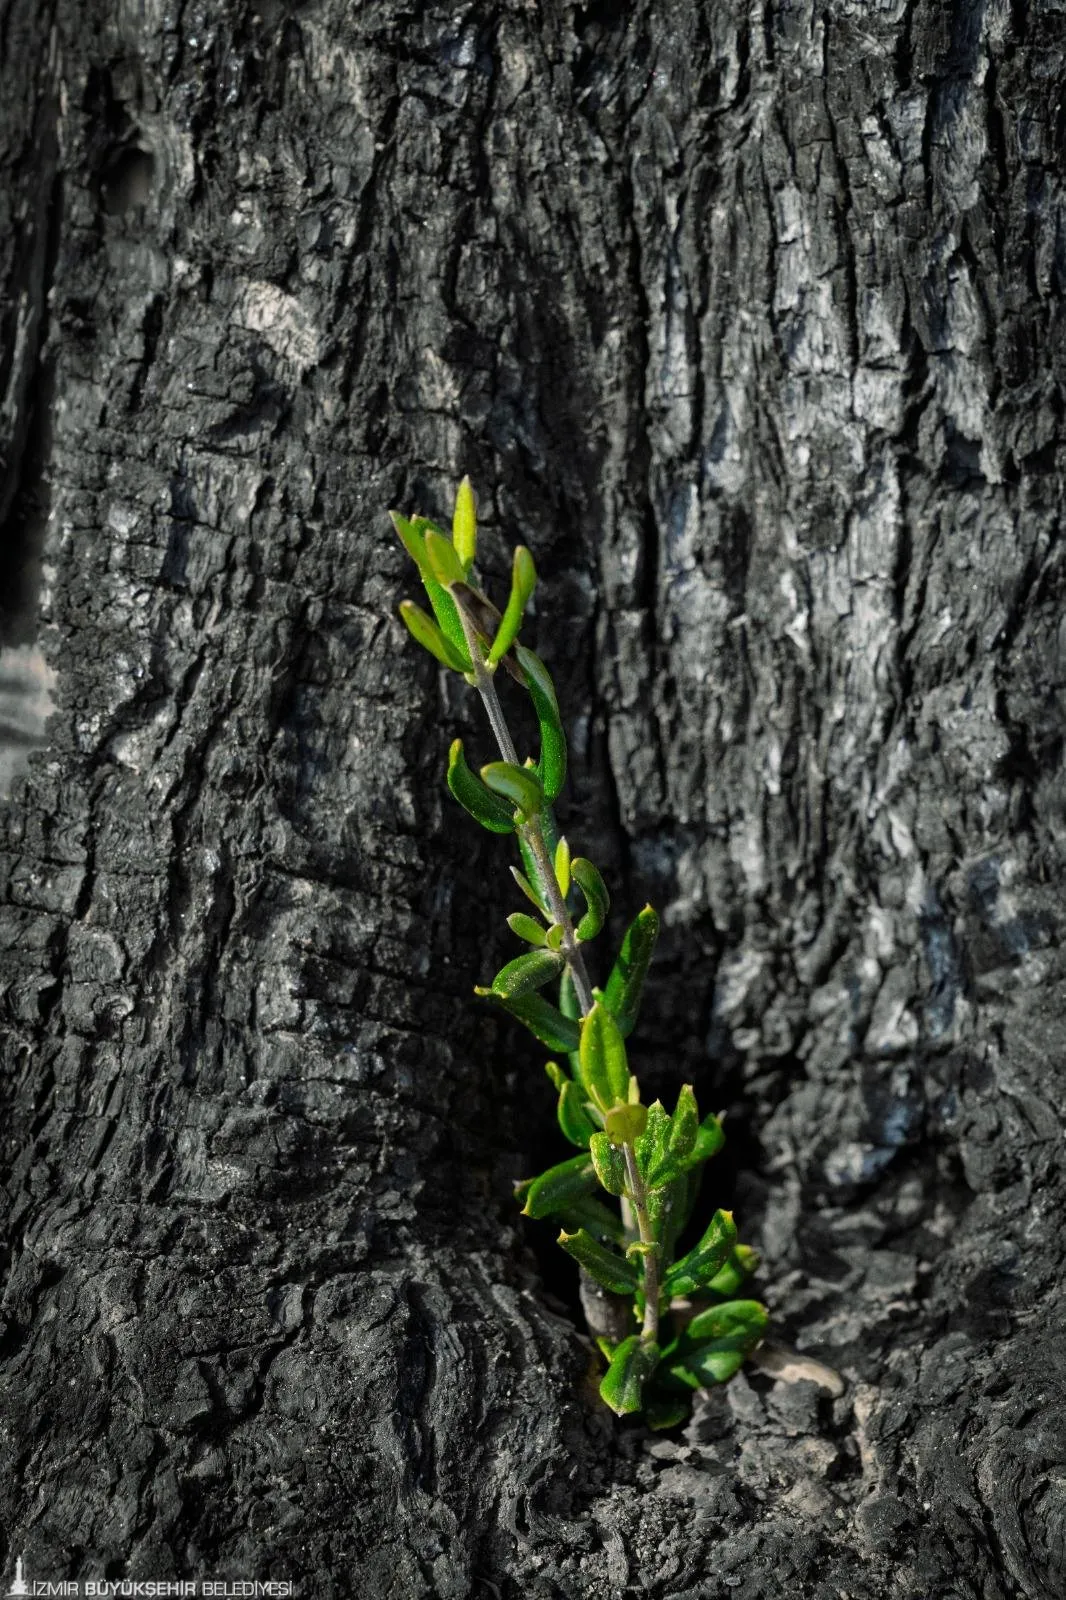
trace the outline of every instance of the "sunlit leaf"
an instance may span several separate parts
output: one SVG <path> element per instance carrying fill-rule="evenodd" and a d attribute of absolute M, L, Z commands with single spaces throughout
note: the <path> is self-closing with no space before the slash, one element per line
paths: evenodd
<path fill-rule="evenodd" d="M 447 777 L 448 788 L 452 794 L 477 821 L 488 830 L 503 834 L 515 832 L 514 807 L 500 796 L 489 789 L 472 771 L 466 763 L 461 739 L 455 739 L 450 747 Z"/>
<path fill-rule="evenodd" d="M 605 1003 L 617 1022 L 623 1037 L 627 1037 L 634 1027 L 639 1011 L 645 979 L 659 933 L 659 916 L 649 904 L 637 916 L 627 931 L 619 954 L 605 988 Z"/>
<path fill-rule="evenodd" d="M 654 1373 L 659 1361 L 659 1347 L 652 1341 L 643 1339 L 640 1335 L 632 1335 L 617 1346 L 612 1355 L 608 1369 L 600 1385 L 600 1396 L 617 1415 L 633 1414 L 641 1409 L 644 1387 Z"/>
<path fill-rule="evenodd" d="M 626 1169 L 623 1151 L 612 1143 L 607 1132 L 595 1132 L 590 1139 L 589 1148 L 596 1173 L 602 1187 L 609 1193 L 619 1197 L 626 1191 Z"/>
<path fill-rule="evenodd" d="M 533 592 L 536 582 L 536 572 L 531 554 L 525 546 L 520 545 L 515 548 L 513 558 L 511 590 L 506 607 L 487 658 L 489 666 L 495 665 L 512 646 L 521 627 L 526 606 Z"/>
<path fill-rule="evenodd" d="M 541 1218 L 561 1211 L 578 1200 L 593 1193 L 597 1187 L 597 1180 L 591 1156 L 579 1155 L 552 1167 L 532 1180 L 525 1193 L 524 1215 L 534 1218 Z"/>
<path fill-rule="evenodd" d="M 601 931 L 609 909 L 609 896 L 601 875 L 596 867 L 587 858 L 575 857 L 571 863 L 571 874 L 585 898 L 587 909 L 578 923 L 576 931 L 579 940 L 586 941 L 593 938 Z"/>
<path fill-rule="evenodd" d="M 480 773 L 482 780 L 491 790 L 507 799 L 528 819 L 537 815 L 543 807 L 544 796 L 540 781 L 532 770 L 507 761 L 495 761 L 482 766 Z"/>
<path fill-rule="evenodd" d="M 519 956 L 505 965 L 496 975 L 490 987 L 492 995 L 496 998 L 514 1000 L 540 988 L 559 975 L 565 958 L 559 953 L 544 949 L 537 949 Z"/>
<path fill-rule="evenodd" d="M 546 1048 L 569 1054 L 578 1051 L 579 1031 L 577 1024 L 567 1018 L 553 1005 L 540 994 L 532 992 L 516 997 L 504 997 L 493 993 L 491 989 L 479 987 L 474 990 L 479 996 L 491 999 L 524 1025 Z"/>
<path fill-rule="evenodd" d="M 579 1055 L 581 1079 L 591 1098 L 605 1113 L 612 1105 L 628 1103 L 629 1071 L 623 1039 L 613 1017 L 598 1000 L 581 1024 Z"/>
<path fill-rule="evenodd" d="M 569 1254 L 603 1287 L 612 1293 L 625 1295 L 634 1293 L 638 1282 L 637 1269 L 616 1251 L 594 1238 L 584 1227 L 574 1233 L 560 1232 L 558 1244 Z"/>
<path fill-rule="evenodd" d="M 524 912 L 516 912 L 509 915 L 506 920 L 512 931 L 520 938 L 531 945 L 539 947 L 545 944 L 546 931 L 543 925 Z"/>
<path fill-rule="evenodd" d="M 554 800 L 561 790 L 566 777 L 567 757 L 566 741 L 554 685 L 545 665 L 533 651 L 519 644 L 514 651 L 533 702 L 540 730 L 541 750 L 537 770 L 543 782 L 545 793 L 549 801 Z"/>
<path fill-rule="evenodd" d="M 727 1259 L 736 1242 L 736 1229 L 730 1212 L 717 1210 L 701 1240 L 684 1256 L 670 1266 L 664 1276 L 663 1289 L 668 1297 L 691 1295 L 704 1286 L 708 1285 Z"/>
<path fill-rule="evenodd" d="M 457 489 L 452 524 L 453 546 L 465 577 L 476 559 L 477 526 L 475 497 L 469 476 L 464 476 Z"/>

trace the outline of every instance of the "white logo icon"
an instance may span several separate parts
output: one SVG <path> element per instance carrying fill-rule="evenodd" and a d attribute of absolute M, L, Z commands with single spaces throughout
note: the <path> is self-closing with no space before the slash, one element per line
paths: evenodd
<path fill-rule="evenodd" d="M 25 1577 L 23 1557 L 20 1555 L 17 1559 L 14 1579 L 8 1591 L 8 1595 L 20 1597 L 27 1596 L 31 1593 L 30 1586 Z"/>

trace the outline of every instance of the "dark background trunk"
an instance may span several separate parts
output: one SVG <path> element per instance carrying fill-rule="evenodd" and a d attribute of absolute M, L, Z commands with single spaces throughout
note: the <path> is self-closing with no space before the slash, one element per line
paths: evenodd
<path fill-rule="evenodd" d="M 7 790 L 0 812 L 6 1206 L 0 1497 L 5 1583 L 21 1550 L 31 1577 L 279 1576 L 303 1594 L 414 1597 L 1053 1597 L 1066 1566 L 1066 1345 L 1061 1324 L 1063 1137 L 1063 336 L 1066 11 L 1054 0 L 416 6 L 336 0 L 0 0 L 0 492 Z M 708 1186 L 759 1249 L 777 1334 L 844 1373 L 843 1396 L 749 1372 L 701 1401 L 687 1431 L 657 1438 L 597 1407 L 567 1265 L 511 1205 L 509 1182 L 560 1151 L 538 1052 L 470 1000 L 502 952 L 506 848 L 469 825 L 443 792 L 444 753 L 457 731 L 482 748 L 476 711 L 403 636 L 394 607 L 414 586 L 384 513 L 390 504 L 444 515 L 462 470 L 480 487 L 488 581 L 501 583 L 516 536 L 531 544 L 543 578 L 535 642 L 554 669 L 574 740 L 567 830 L 607 871 L 620 919 L 651 897 L 667 924 L 636 1055 L 651 1092 L 691 1079 L 705 1108 L 728 1108 L 731 1141 Z"/>

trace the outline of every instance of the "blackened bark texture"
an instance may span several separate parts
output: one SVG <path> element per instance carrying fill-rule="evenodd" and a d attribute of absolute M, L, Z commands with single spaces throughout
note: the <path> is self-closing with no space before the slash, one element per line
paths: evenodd
<path fill-rule="evenodd" d="M 1066 1344 L 1062 1329 L 1063 1075 L 1063 341 L 1066 12 L 1056 0 L 675 0 L 637 4 L 0 0 L 3 325 L 0 485 L 8 642 L 38 640 L 57 679 L 47 739 L 0 809 L 7 1190 L 0 1491 L 6 1581 L 21 1550 L 31 1577 L 291 1577 L 302 1594 L 416 1597 L 1053 1597 L 1066 1563 Z M 502 580 L 515 536 L 531 544 L 544 579 L 536 632 L 575 734 L 567 832 L 604 863 L 621 908 L 656 901 L 667 924 L 638 1054 L 653 1092 L 691 1079 L 705 1108 L 728 1107 L 733 1137 L 713 1191 L 765 1255 L 761 1283 L 781 1336 L 844 1373 L 843 1396 L 753 1373 L 702 1399 L 687 1431 L 660 1439 L 597 1408 L 570 1281 L 509 1203 L 509 1182 L 556 1150 L 538 1055 L 469 1000 L 499 954 L 504 846 L 479 834 L 442 794 L 443 755 L 457 731 L 485 750 L 475 710 L 402 635 L 394 605 L 413 583 L 384 515 L 390 504 L 444 514 L 462 470 L 480 486 L 489 580 Z"/>

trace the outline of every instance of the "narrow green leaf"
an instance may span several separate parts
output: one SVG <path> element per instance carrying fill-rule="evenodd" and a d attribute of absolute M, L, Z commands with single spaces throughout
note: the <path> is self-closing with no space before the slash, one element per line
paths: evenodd
<path fill-rule="evenodd" d="M 565 1083 L 570 1081 L 565 1073 L 554 1060 L 550 1060 L 544 1063 L 545 1072 L 557 1091 L 561 1091 Z"/>
<path fill-rule="evenodd" d="M 489 988 L 475 988 L 475 994 L 492 1000 L 525 1026 L 546 1048 L 569 1054 L 577 1051 L 579 1040 L 579 1028 L 540 994 L 531 992 L 517 997 L 505 997 L 494 994 Z"/>
<path fill-rule="evenodd" d="M 736 1242 L 736 1229 L 730 1212 L 717 1210 L 701 1240 L 684 1256 L 670 1267 L 664 1276 L 663 1289 L 667 1297 L 686 1296 L 709 1284 L 728 1257 Z"/>
<path fill-rule="evenodd" d="M 429 566 L 423 536 L 410 519 L 395 510 L 390 510 L 389 515 L 396 531 L 405 549 L 418 566 L 420 573 Z"/>
<path fill-rule="evenodd" d="M 564 937 L 564 930 L 561 924 L 552 924 L 548 929 L 546 935 L 546 942 L 549 948 L 556 950 L 561 950 Z"/>
<path fill-rule="evenodd" d="M 653 1188 L 650 1174 L 659 1172 L 666 1160 L 671 1120 L 660 1101 L 656 1100 L 649 1108 L 645 1128 L 635 1147 L 637 1162 L 646 1185 Z"/>
<path fill-rule="evenodd" d="M 689 1348 L 706 1341 L 740 1337 L 750 1340 L 750 1348 L 754 1348 L 765 1332 L 769 1322 L 769 1313 L 762 1303 L 752 1300 L 733 1300 L 704 1310 L 693 1317 L 684 1329 L 679 1348 L 683 1356 Z"/>
<path fill-rule="evenodd" d="M 511 590 L 507 604 L 487 659 L 487 665 L 494 666 L 505 655 L 515 641 L 522 623 L 524 612 L 536 584 L 536 571 L 531 554 L 525 546 L 519 545 L 514 549 Z"/>
<path fill-rule="evenodd" d="M 671 1122 L 668 1145 L 671 1156 L 682 1161 L 691 1155 L 695 1147 L 700 1125 L 696 1099 L 691 1085 L 683 1084 L 679 1093 L 677 1103 Z"/>
<path fill-rule="evenodd" d="M 650 1109 L 648 1131 L 637 1152 L 645 1182 L 650 1189 L 672 1182 L 706 1157 L 700 1153 L 704 1149 L 712 1155 L 713 1130 L 708 1128 L 698 1152 L 697 1148 L 701 1132 L 695 1098 L 690 1085 L 683 1085 L 673 1117 L 668 1117 L 661 1106 Z M 716 1119 L 709 1119 L 719 1131 L 721 1126 Z"/>
<path fill-rule="evenodd" d="M 601 931 L 609 909 L 609 896 L 602 877 L 596 867 L 587 858 L 577 857 L 571 861 L 571 873 L 586 900 L 587 910 L 578 923 L 576 931 L 578 939 L 582 941 L 590 940 Z"/>
<path fill-rule="evenodd" d="M 572 972 L 568 965 L 561 979 L 559 1000 L 560 1008 L 566 1016 L 577 1022 L 581 1016 L 581 1011 Z"/>
<path fill-rule="evenodd" d="M 523 912 L 517 912 L 509 915 L 506 920 L 508 925 L 517 937 L 534 946 L 540 947 L 545 944 L 546 932 L 545 927 Z"/>
<path fill-rule="evenodd" d="M 581 1079 L 591 1098 L 605 1112 L 615 1105 L 628 1103 L 629 1072 L 624 1043 L 614 1018 L 598 1000 L 581 1024 L 579 1055 Z"/>
<path fill-rule="evenodd" d="M 470 672 L 472 666 L 461 622 L 454 601 L 434 576 L 426 547 L 426 536 L 431 531 L 443 539 L 443 534 L 428 518 L 420 517 L 409 519 L 394 511 L 390 515 L 397 533 L 409 554 L 417 565 L 438 625 L 461 662 L 461 671 Z"/>
<path fill-rule="evenodd" d="M 477 535 L 476 504 L 473 490 L 469 476 L 464 476 L 457 489 L 452 524 L 453 546 L 460 563 L 464 577 L 468 574 L 476 557 Z"/>
<path fill-rule="evenodd" d="M 490 831 L 503 834 L 515 832 L 514 808 L 501 797 L 492 791 L 474 774 L 466 763 L 461 739 L 455 739 L 450 747 L 447 777 L 448 788 L 453 795 L 480 824 Z"/>
<path fill-rule="evenodd" d="M 613 1352 L 608 1369 L 600 1385 L 600 1396 L 617 1415 L 633 1414 L 641 1409 L 644 1387 L 654 1373 L 659 1361 L 660 1351 L 656 1344 L 635 1334 L 620 1343 Z"/>
<path fill-rule="evenodd" d="M 549 917 L 553 916 L 550 895 L 538 862 L 527 840 L 520 834 L 518 840 L 524 875 L 531 889 L 535 904 Z M 553 857 L 559 837 L 557 824 L 551 807 L 546 804 L 540 814 L 539 825 L 549 859 Z"/>
<path fill-rule="evenodd" d="M 541 988 L 553 978 L 559 976 L 565 958 L 559 953 L 540 948 L 519 956 L 505 965 L 496 975 L 491 984 L 491 992 L 494 997 L 510 1000 L 519 998 Z"/>
<path fill-rule="evenodd" d="M 606 1134 L 614 1145 L 619 1146 L 634 1143 L 644 1132 L 648 1116 L 648 1108 L 640 1104 L 629 1104 L 622 1106 L 614 1106 L 605 1113 L 604 1126 Z"/>
<path fill-rule="evenodd" d="M 634 1027 L 639 1011 L 645 979 L 658 936 L 660 923 L 657 912 L 649 905 L 641 911 L 627 930 L 620 953 L 612 970 L 605 989 L 605 1003 L 617 1022 L 623 1037 L 628 1037 Z"/>
<path fill-rule="evenodd" d="M 597 1131 L 585 1108 L 585 1093 L 578 1084 L 567 1078 L 557 1086 L 559 1093 L 557 1116 L 560 1128 L 566 1138 L 580 1148 L 588 1149 L 591 1138 Z"/>
<path fill-rule="evenodd" d="M 526 820 L 538 814 L 544 805 L 544 794 L 539 780 L 532 770 L 509 762 L 498 761 L 489 763 L 481 768 L 480 776 L 485 784 L 496 793 L 511 801 L 515 808 L 521 811 Z"/>
<path fill-rule="evenodd" d="M 539 900 L 527 878 L 513 864 L 509 869 L 516 883 L 528 900 L 539 910 L 543 909 Z"/>
<path fill-rule="evenodd" d="M 467 669 L 462 659 L 435 622 L 415 603 L 409 600 L 403 600 L 399 608 L 400 616 L 416 641 L 446 667 L 464 673 Z"/>
<path fill-rule="evenodd" d="M 541 752 L 537 767 L 548 800 L 553 801 L 561 791 L 566 776 L 567 758 L 566 741 L 554 685 L 545 665 L 533 651 L 519 644 L 514 651 L 533 702 L 540 730 Z"/>
<path fill-rule="evenodd" d="M 665 1368 L 669 1378 L 692 1390 L 728 1381 L 737 1371 L 758 1342 L 758 1337 L 751 1339 L 744 1335 L 735 1335 L 704 1342 L 673 1358 Z"/>
<path fill-rule="evenodd" d="M 428 562 L 432 575 L 443 588 L 465 580 L 465 573 L 452 542 L 432 526 L 425 532 L 425 549 Z"/>
<path fill-rule="evenodd" d="M 625 1295 L 635 1293 L 638 1281 L 637 1271 L 625 1258 L 596 1239 L 583 1226 L 576 1233 L 560 1232 L 558 1244 L 569 1254 L 599 1283 L 610 1292 Z"/>
<path fill-rule="evenodd" d="M 554 868 L 561 895 L 565 899 L 569 892 L 571 877 L 571 860 L 569 846 L 565 838 L 560 838 L 555 850 L 554 861 Z"/>
<path fill-rule="evenodd" d="M 597 1176 L 603 1188 L 612 1195 L 620 1196 L 626 1191 L 626 1170 L 624 1156 L 622 1150 L 613 1144 L 607 1132 L 597 1132 L 592 1134 L 589 1145 L 589 1149 Z"/>
<path fill-rule="evenodd" d="M 738 1244 L 722 1268 L 707 1284 L 706 1288 L 713 1293 L 725 1296 L 732 1296 L 758 1267 L 760 1258 L 758 1252 L 749 1246 Z"/>
<path fill-rule="evenodd" d="M 699 1125 L 693 1146 L 683 1163 L 684 1170 L 688 1170 L 707 1161 L 721 1150 L 725 1143 L 725 1134 L 723 1126 L 717 1116 L 710 1114 Z"/>
<path fill-rule="evenodd" d="M 542 1218 L 565 1209 L 569 1205 L 593 1193 L 598 1185 L 591 1157 L 581 1154 L 554 1166 L 532 1180 L 525 1194 L 524 1215 L 534 1218 Z"/>
<path fill-rule="evenodd" d="M 594 1239 L 624 1244 L 625 1232 L 621 1217 L 593 1195 L 576 1202 L 565 1211 L 559 1214 L 562 1227 L 569 1234 L 585 1229 Z"/>

